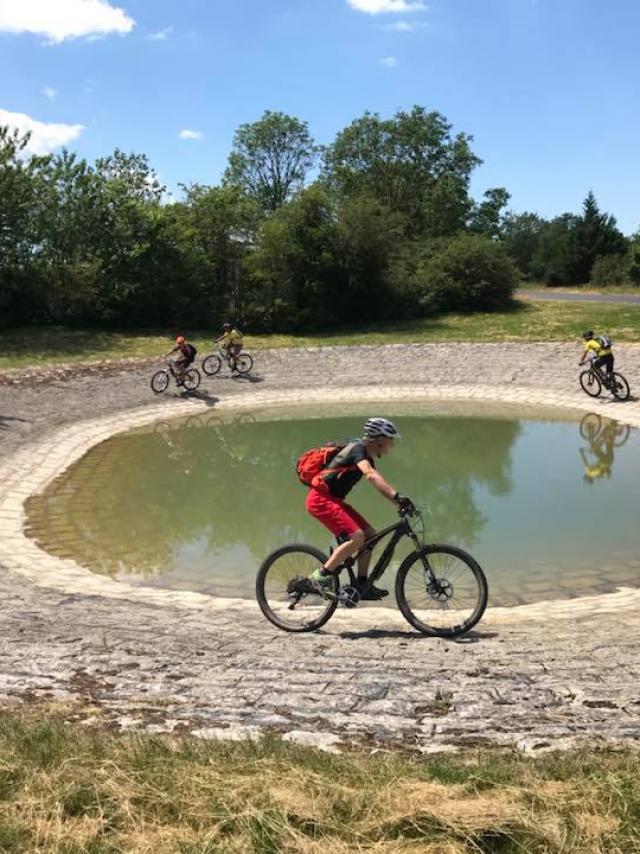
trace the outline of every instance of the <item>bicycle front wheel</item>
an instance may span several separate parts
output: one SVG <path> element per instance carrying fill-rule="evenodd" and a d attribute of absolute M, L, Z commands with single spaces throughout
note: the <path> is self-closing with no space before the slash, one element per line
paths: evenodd
<path fill-rule="evenodd" d="M 212 376 L 216 374 L 220 371 L 222 364 L 220 357 L 213 353 L 205 358 L 202 363 L 202 368 L 205 374 Z"/>
<path fill-rule="evenodd" d="M 600 416 L 596 413 L 589 413 L 582 418 L 579 429 L 581 437 L 589 442 L 593 442 L 602 427 L 602 421 Z"/>
<path fill-rule="evenodd" d="M 630 395 L 630 390 L 629 385 L 625 377 L 621 373 L 614 372 L 611 377 L 612 381 L 611 389 L 612 393 L 616 399 L 623 401 L 628 399 Z"/>
<path fill-rule="evenodd" d="M 169 376 L 168 372 L 164 370 L 160 370 L 153 375 L 151 379 L 151 387 L 155 394 L 163 393 L 167 388 L 169 384 Z"/>
<path fill-rule="evenodd" d="M 240 374 L 244 374 L 249 373 L 253 366 L 253 360 L 250 354 L 244 353 L 239 355 L 236 359 L 235 366 L 236 371 Z"/>
<path fill-rule="evenodd" d="M 597 397 L 601 392 L 601 382 L 595 373 L 590 370 L 581 372 L 580 377 L 580 383 L 583 391 L 592 397 Z"/>
<path fill-rule="evenodd" d="M 485 576 L 480 566 L 470 555 L 457 547 L 446 545 L 428 545 L 408 556 L 400 566 L 396 579 L 396 597 L 399 608 L 403 615 L 414 628 L 427 635 L 449 638 L 461 636 L 467 632 L 481 619 L 487 604 L 488 590 Z"/>
<path fill-rule="evenodd" d="M 263 614 L 273 624 L 279 628 L 289 632 L 308 632 L 318 629 L 327 622 L 334 612 L 338 604 L 337 599 L 327 599 L 313 589 L 313 585 L 307 583 L 307 579 L 315 569 L 326 561 L 326 556 L 316 548 L 302 544 L 291 544 L 278 549 L 269 555 L 259 569 L 256 582 L 256 597 Z M 333 580 L 332 592 L 335 596 L 340 588 L 337 574 Z"/>
<path fill-rule="evenodd" d="M 201 379 L 200 372 L 196 369 L 188 369 L 185 373 L 183 381 L 184 388 L 190 391 L 194 391 L 199 386 Z"/>

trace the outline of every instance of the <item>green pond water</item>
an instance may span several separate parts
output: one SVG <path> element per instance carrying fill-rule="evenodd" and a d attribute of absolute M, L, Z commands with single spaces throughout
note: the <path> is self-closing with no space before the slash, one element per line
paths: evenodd
<path fill-rule="evenodd" d="M 640 533 L 637 494 L 640 471 L 640 438 L 636 431 L 595 415 L 556 420 L 548 413 L 476 405 L 377 405 L 335 409 L 317 408 L 266 411 L 223 417 L 214 412 L 127 433 L 98 445 L 27 505 L 27 531 L 52 554 L 72 558 L 94 571 L 133 583 L 251 597 L 257 567 L 270 550 L 289 541 L 310 542 L 326 550 L 332 537 L 304 511 L 305 488 L 297 481 L 292 464 L 301 452 L 327 439 L 358 436 L 368 412 L 393 417 L 404 436 L 378 466 L 386 478 L 426 510 L 427 541 L 460 544 L 474 555 L 488 574 L 491 603 L 509 605 L 609 591 L 640 582 Z M 393 507 L 363 481 L 351 493 L 350 500 L 378 529 L 395 521 Z M 394 566 L 383 580 L 393 584 Z M 395 567 L 406 552 L 397 551 Z"/>

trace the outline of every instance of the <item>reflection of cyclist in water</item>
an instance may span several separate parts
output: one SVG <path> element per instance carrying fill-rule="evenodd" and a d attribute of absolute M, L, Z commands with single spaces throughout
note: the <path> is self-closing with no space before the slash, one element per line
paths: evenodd
<path fill-rule="evenodd" d="M 623 445 L 629 437 L 629 431 L 626 425 L 619 424 L 615 421 L 606 421 L 604 425 L 598 422 L 593 424 L 585 422 L 594 416 L 590 415 L 584 417 L 580 432 L 589 443 L 589 449 L 579 448 L 584 468 L 584 481 L 589 484 L 593 484 L 596 480 L 611 477 L 614 458 L 614 447 Z"/>

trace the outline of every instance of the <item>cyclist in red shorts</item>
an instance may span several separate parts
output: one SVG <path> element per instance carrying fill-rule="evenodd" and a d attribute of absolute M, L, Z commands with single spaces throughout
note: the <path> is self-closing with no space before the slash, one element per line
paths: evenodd
<path fill-rule="evenodd" d="M 306 500 L 306 510 L 338 538 L 349 537 L 336 547 L 325 564 L 314 571 L 310 577 L 323 592 L 332 588 L 332 573 L 349 557 L 361 549 L 367 539 L 374 535 L 375 530 L 356 510 L 344 501 L 345 497 L 363 476 L 384 496 L 400 507 L 413 508 L 411 501 L 398 493 L 376 470 L 374 459 L 382 457 L 390 451 L 396 438 L 400 438 L 400 434 L 392 422 L 384 418 L 376 417 L 368 419 L 365 425 L 363 438 L 349 443 L 335 456 L 324 470 L 314 478 Z M 366 551 L 358 556 L 357 579 L 361 599 L 375 600 L 388 595 L 388 591 L 376 587 L 367 581 L 367 573 L 372 551 Z"/>

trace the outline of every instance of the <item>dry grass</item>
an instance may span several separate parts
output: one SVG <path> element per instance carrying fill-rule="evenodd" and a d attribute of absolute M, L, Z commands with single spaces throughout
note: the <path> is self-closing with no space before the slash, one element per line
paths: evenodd
<path fill-rule="evenodd" d="M 186 738 L 119 736 L 66 723 L 63 715 L 36 710 L 0 715 L 0 852 L 57 852 L 61 854 L 132 852 L 138 854 L 244 852 L 324 854 L 328 852 L 430 852 L 436 854 L 535 852 L 640 852 L 640 756 L 629 752 L 557 754 L 530 760 L 514 753 L 476 752 L 455 757 L 422 759 L 392 755 L 326 755 L 268 739 L 256 744 L 208 743 Z"/>
<path fill-rule="evenodd" d="M 505 311 L 464 314 L 446 314 L 435 317 L 355 329 L 333 330 L 312 335 L 247 335 L 245 339 L 246 349 L 253 350 L 269 347 L 340 346 L 344 345 L 460 341 L 494 342 L 511 341 L 578 341 L 584 328 L 595 328 L 607 331 L 617 342 L 640 341 L 640 305 L 556 302 L 532 302 L 525 299 L 515 301 L 512 308 Z M 181 331 L 195 344 L 201 356 L 211 351 L 212 331 L 179 329 L 129 331 L 125 332 L 73 329 L 58 327 L 35 327 L 0 331 L 0 369 L 130 358 L 143 359 L 158 358 L 171 347 L 176 333 Z"/>

